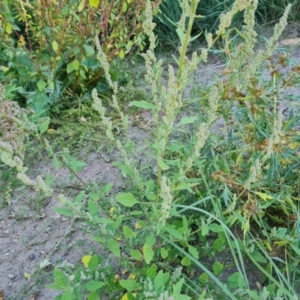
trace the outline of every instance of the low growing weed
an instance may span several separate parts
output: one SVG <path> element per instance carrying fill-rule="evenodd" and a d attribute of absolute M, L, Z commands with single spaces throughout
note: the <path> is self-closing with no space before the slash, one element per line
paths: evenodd
<path fill-rule="evenodd" d="M 54 271 L 54 284 L 48 287 L 62 290 L 62 295 L 56 299 L 81 299 L 87 293 L 90 300 L 105 296 L 119 299 L 299 299 L 299 255 L 299 195 L 298 191 L 299 137 L 297 131 L 298 115 L 293 111 L 284 119 L 283 110 L 284 101 L 298 101 L 284 92 L 289 86 L 296 86 L 299 82 L 299 65 L 289 60 L 285 54 L 276 54 L 277 41 L 287 22 L 289 5 L 279 23 L 275 26 L 273 35 L 262 50 L 255 49 L 256 37 L 254 15 L 258 1 L 236 1 L 231 10 L 221 16 L 216 36 L 206 35 L 207 45 L 199 54 L 193 53 L 190 59 L 186 55 L 198 2 L 183 0 L 182 5 L 182 14 L 177 30 L 181 45 L 179 49 L 180 57 L 175 59 L 178 67 L 168 66 L 167 84 L 163 84 L 163 61 L 156 58 L 154 51 L 156 42 L 150 1 L 147 2 L 143 27 L 149 38 L 149 49 L 142 55 L 145 61 L 146 73 L 145 79 L 151 89 L 152 100 L 131 101 L 131 105 L 139 109 L 151 111 L 154 125 L 153 131 L 146 142 L 147 151 L 139 152 L 130 138 L 129 116 L 125 114 L 118 99 L 118 85 L 112 80 L 109 62 L 97 38 L 98 58 L 103 68 L 107 82 L 113 92 L 110 106 L 119 116 L 120 131 L 116 132 L 110 114 L 97 90 L 93 90 L 94 109 L 98 112 L 108 140 L 115 145 L 120 154 L 121 160 L 115 164 L 126 178 L 126 186 L 123 192 L 113 195 L 113 184 L 89 188 L 82 192 L 73 200 L 59 194 L 60 207 L 54 210 L 60 214 L 84 221 L 96 231 L 92 239 L 97 242 L 116 258 L 108 262 L 101 254 L 88 254 L 83 257 L 83 265 L 76 270 L 58 267 Z M 197 100 L 189 101 L 188 85 L 192 74 L 207 57 L 214 44 L 220 37 L 225 41 L 227 64 L 220 77 L 208 84 L 207 89 L 201 90 Z M 244 25 L 241 31 L 236 31 L 242 41 L 235 45 L 230 45 L 230 22 L 237 12 L 244 12 Z M 20 167 L 20 163 L 9 141 L 1 141 L 1 155 L 6 155 L 11 167 Z M 153 163 L 154 174 L 141 173 L 139 161 L 147 153 Z M 25 170 L 21 168 L 18 178 L 50 193 L 41 180 L 33 182 L 25 178 Z M 255 288 L 248 278 L 255 267 L 261 275 L 255 281 L 261 282 Z M 80 163 L 64 159 L 65 155 L 60 159 L 74 172 Z M 221 118 L 225 122 L 220 134 L 212 130 L 214 124 Z M 50 153 L 57 159 L 56 155 L 46 141 L 42 139 Z M 183 107 L 193 107 L 188 113 L 182 114 Z M 230 256 L 230 263 L 223 256 Z M 230 267 L 235 272 L 228 274 Z M 117 266 L 113 270 L 108 264 Z"/>

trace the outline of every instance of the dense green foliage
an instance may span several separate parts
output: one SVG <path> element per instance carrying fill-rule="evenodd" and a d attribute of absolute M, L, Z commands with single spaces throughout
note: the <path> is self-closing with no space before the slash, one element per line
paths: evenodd
<path fill-rule="evenodd" d="M 58 113 L 62 108 L 61 100 L 69 108 L 78 105 L 79 97 L 83 103 L 89 98 L 91 89 L 96 87 L 99 93 L 108 93 L 108 88 L 103 74 L 103 70 L 96 56 L 94 40 L 94 36 L 99 36 L 104 50 L 110 61 L 122 60 L 125 56 L 129 57 L 136 49 L 142 50 L 145 45 L 144 37 L 141 25 L 145 2 L 141 0 L 123 1 L 80 1 L 22 1 L 17 0 L 11 1 L 3 0 L 0 4 L 0 80 L 10 90 L 21 105 L 34 108 L 37 114 L 45 114 L 51 109 Z M 115 80 L 121 80 L 125 77 L 115 68 L 110 71 Z"/>

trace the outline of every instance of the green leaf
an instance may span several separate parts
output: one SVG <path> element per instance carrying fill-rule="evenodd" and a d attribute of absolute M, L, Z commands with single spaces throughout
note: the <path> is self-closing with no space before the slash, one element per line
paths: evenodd
<path fill-rule="evenodd" d="M 89 200 L 88 203 L 88 208 L 89 212 L 93 217 L 97 215 L 98 213 L 98 207 L 94 201 L 93 200 Z"/>
<path fill-rule="evenodd" d="M 86 0 L 81 0 L 77 8 L 78 12 L 84 11 L 82 10 L 84 9 L 86 4 Z"/>
<path fill-rule="evenodd" d="M 52 42 L 52 46 L 53 50 L 57 53 L 58 48 L 58 44 L 54 39 Z"/>
<path fill-rule="evenodd" d="M 72 299 L 72 292 L 71 287 L 67 287 L 65 291 L 61 297 L 60 299 L 63 300 L 68 300 Z"/>
<path fill-rule="evenodd" d="M 66 274 L 59 269 L 60 268 L 55 267 L 54 270 L 54 281 L 56 286 L 62 288 L 60 289 L 65 288 L 67 287 L 67 281 L 68 279 Z"/>
<path fill-rule="evenodd" d="M 135 197 L 132 193 L 121 193 L 116 196 L 116 200 L 121 204 L 127 207 L 131 207 L 138 203 L 138 202 Z"/>
<path fill-rule="evenodd" d="M 115 240 L 111 238 L 111 239 L 108 240 L 107 244 L 109 249 L 115 256 L 120 257 L 120 248 L 119 243 Z"/>
<path fill-rule="evenodd" d="M 96 8 L 99 6 L 100 0 L 89 0 L 89 3 L 91 7 Z"/>
<path fill-rule="evenodd" d="M 88 296 L 87 300 L 99 300 L 100 298 L 100 297 L 99 293 L 98 293 L 94 291 L 95 292 L 91 292 Z"/>
<path fill-rule="evenodd" d="M 267 259 L 257 250 L 254 250 L 251 254 L 251 255 L 255 260 L 256 262 L 261 263 L 267 263 Z"/>
<path fill-rule="evenodd" d="M 59 169 L 61 165 L 61 163 L 58 159 L 57 156 L 54 156 L 53 160 L 53 164 L 56 169 Z"/>
<path fill-rule="evenodd" d="M 127 238 L 128 238 L 134 235 L 134 232 L 126 225 L 124 225 L 123 228 L 124 237 Z"/>
<path fill-rule="evenodd" d="M 72 63 L 74 71 L 75 70 L 79 70 L 80 64 L 80 63 L 76 58 Z"/>
<path fill-rule="evenodd" d="M 94 219 L 97 223 L 106 224 L 110 224 L 114 223 L 114 221 L 110 219 L 104 218 L 100 218 L 102 217 L 98 218 L 98 217 Z"/>
<path fill-rule="evenodd" d="M 209 226 L 206 224 L 205 223 L 202 227 L 201 233 L 204 237 L 205 236 L 209 233 Z"/>
<path fill-rule="evenodd" d="M 40 92 L 44 91 L 45 87 L 46 89 L 47 83 L 42 79 L 41 79 L 37 82 L 37 86 L 39 90 L 40 91 L 42 91 Z"/>
<path fill-rule="evenodd" d="M 157 267 L 154 263 L 153 265 L 150 265 L 152 266 L 148 268 L 146 274 L 149 279 L 153 280 L 155 278 L 157 271 Z"/>
<path fill-rule="evenodd" d="M 163 247 L 162 249 L 161 247 L 161 257 L 164 259 L 168 257 L 169 253 L 169 251 Z"/>
<path fill-rule="evenodd" d="M 193 117 L 184 117 L 180 120 L 179 125 L 184 125 L 192 123 L 196 120 L 197 120 L 197 116 Z"/>
<path fill-rule="evenodd" d="M 191 261 L 188 257 L 184 257 L 181 261 L 181 264 L 184 266 L 190 266 L 191 265 Z"/>
<path fill-rule="evenodd" d="M 173 291 L 174 299 L 177 300 L 187 300 L 192 299 L 188 296 L 184 295 L 180 293 L 184 282 L 184 278 L 180 279 L 180 281 L 173 285 Z"/>
<path fill-rule="evenodd" d="M 90 46 L 85 44 L 84 46 L 83 46 L 86 52 L 86 54 L 88 57 L 94 55 L 95 53 L 95 52 L 94 48 Z"/>
<path fill-rule="evenodd" d="M 80 62 L 76 59 L 71 62 L 67 64 L 67 72 L 68 74 L 74 71 L 75 70 L 79 70 L 80 64 Z"/>
<path fill-rule="evenodd" d="M 147 101 L 133 101 L 131 102 L 130 102 L 132 106 L 134 106 L 145 109 L 156 109 L 156 106 L 153 104 Z"/>
<path fill-rule="evenodd" d="M 138 289 L 140 286 L 136 281 L 132 280 L 120 280 L 119 282 L 121 286 L 127 290 L 127 291 L 131 292 Z"/>
<path fill-rule="evenodd" d="M 254 192 L 255 194 L 259 196 L 259 197 L 265 201 L 273 199 L 273 196 L 271 196 L 265 193 L 258 192 Z"/>
<path fill-rule="evenodd" d="M 135 260 L 140 261 L 142 258 L 141 252 L 139 250 L 133 249 L 135 250 L 131 250 L 130 253 L 131 257 Z"/>
<path fill-rule="evenodd" d="M 194 257 L 194 258 L 199 259 L 199 257 L 198 250 L 194 247 L 189 245 L 188 248 L 189 253 Z"/>
<path fill-rule="evenodd" d="M 223 269 L 224 269 L 224 265 L 221 263 L 216 261 L 215 263 L 214 261 L 212 268 L 213 266 L 213 271 L 216 276 L 217 276 L 222 273 Z"/>
<path fill-rule="evenodd" d="M 169 169 L 169 167 L 159 156 L 157 162 L 158 162 L 158 166 L 164 171 Z"/>
<path fill-rule="evenodd" d="M 78 204 L 81 203 L 85 195 L 85 191 L 81 191 L 76 197 L 74 201 L 74 203 Z"/>
<path fill-rule="evenodd" d="M 69 164 L 69 167 L 75 171 L 76 172 L 80 172 L 86 164 L 85 162 L 74 160 L 76 159 L 72 159 Z"/>
<path fill-rule="evenodd" d="M 88 266 L 89 270 L 94 271 L 98 268 L 99 263 L 98 260 L 98 256 L 96 255 L 92 255 L 92 256 L 88 262 Z"/>
<path fill-rule="evenodd" d="M 67 64 L 67 72 L 68 74 L 74 71 L 74 67 L 72 63 L 73 62 L 71 62 Z"/>
<path fill-rule="evenodd" d="M 152 247 L 156 242 L 156 240 L 154 236 L 149 236 L 146 238 L 146 242 L 143 247 L 143 252 L 145 261 L 148 265 L 150 263 L 154 256 L 154 252 L 152 248 Z"/>
<path fill-rule="evenodd" d="M 91 280 L 89 281 L 85 284 L 85 288 L 89 291 L 95 291 L 101 288 L 106 284 L 103 282 L 92 280 Z"/>
<path fill-rule="evenodd" d="M 207 284 L 209 282 L 209 278 L 207 274 L 206 273 L 202 273 L 199 277 L 199 281 L 203 284 Z"/>
<path fill-rule="evenodd" d="M 232 289 L 235 288 L 244 288 L 244 286 L 242 276 L 239 272 L 237 272 L 235 273 L 230 276 L 229 275 L 228 282 L 228 288 Z"/>
<path fill-rule="evenodd" d="M 63 207 L 57 207 L 53 209 L 55 212 L 61 215 L 66 216 L 73 216 L 74 214 L 69 208 Z"/>
<path fill-rule="evenodd" d="M 224 230 L 222 226 L 214 223 L 213 223 L 209 225 L 209 230 L 215 233 L 221 232 L 225 231 Z"/>
<path fill-rule="evenodd" d="M 154 287 L 157 292 L 164 284 L 164 275 L 162 270 L 160 270 L 156 276 L 154 280 Z"/>
<path fill-rule="evenodd" d="M 48 127 L 49 127 L 50 119 L 51 118 L 46 118 L 46 119 L 43 123 L 39 125 L 39 130 L 41 135 L 42 134 L 47 131 Z"/>
<path fill-rule="evenodd" d="M 167 224 L 164 228 L 164 230 L 165 230 L 174 237 L 181 240 L 183 239 L 183 236 L 176 230 L 170 226 L 168 225 Z"/>

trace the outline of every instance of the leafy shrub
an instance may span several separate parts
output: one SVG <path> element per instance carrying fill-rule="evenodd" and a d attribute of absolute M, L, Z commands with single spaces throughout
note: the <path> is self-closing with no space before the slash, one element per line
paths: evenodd
<path fill-rule="evenodd" d="M 0 79 L 4 83 L 18 88 L 19 103 L 33 107 L 38 114 L 46 110 L 51 106 L 57 110 L 58 102 L 63 95 L 69 98 L 72 105 L 76 96 L 81 97 L 96 86 L 99 92 L 107 93 L 107 87 L 101 66 L 96 57 L 94 41 L 94 36 L 99 36 L 104 50 L 110 62 L 130 55 L 137 49 L 143 49 L 145 43 L 141 25 L 143 12 L 145 7 L 145 2 L 140 0 L 124 1 L 68 1 L 15 1 L 3 1 L 0 5 L 1 12 L 0 19 L 0 38 L 5 42 L 0 45 L 1 54 L 0 59 Z M 112 73 L 115 78 L 122 78 L 122 74 L 118 74 L 117 67 Z M 152 6 L 158 5 L 157 0 Z"/>
<path fill-rule="evenodd" d="M 110 268 L 104 270 L 101 257 L 96 254 L 83 256 L 83 266 L 75 270 L 68 268 L 55 268 L 53 288 L 61 290 L 63 294 L 56 299 L 81 299 L 86 292 L 91 300 L 114 292 L 114 298 L 131 299 L 263 299 L 298 299 L 299 295 L 299 211 L 298 207 L 299 193 L 298 164 L 299 136 L 296 130 L 299 117 L 292 110 L 287 118 L 283 119 L 282 101 L 288 99 L 291 103 L 296 98 L 283 93 L 287 88 L 300 83 L 299 64 L 289 60 L 286 55 L 276 55 L 277 41 L 287 22 L 289 6 L 278 24 L 274 27 L 274 35 L 261 51 L 256 49 L 255 15 L 256 1 L 236 1 L 231 10 L 223 15 L 215 37 L 211 34 L 206 35 L 207 45 L 199 54 L 195 52 L 189 59 L 186 54 L 198 1 L 184 1 L 183 15 L 177 29 L 181 41 L 180 56 L 177 60 L 177 70 L 170 64 L 168 68 L 168 83 L 163 83 L 163 61 L 156 58 L 154 51 L 156 43 L 150 1 L 147 2 L 143 27 L 149 38 L 150 46 L 144 55 L 146 70 L 146 80 L 151 88 L 152 101 L 132 101 L 131 106 L 152 112 L 154 129 L 147 142 L 147 151 L 154 166 L 151 173 L 143 174 L 139 162 L 143 155 L 128 136 L 128 116 L 123 112 L 118 99 L 118 86 L 110 74 L 110 64 L 97 37 L 96 42 L 98 57 L 112 92 L 110 105 L 119 115 L 123 130 L 117 133 L 113 129 L 113 121 L 97 90 L 93 89 L 94 108 L 99 114 L 108 139 L 119 150 L 122 161 L 114 163 L 128 180 L 124 191 L 113 196 L 112 183 L 102 186 L 89 187 L 72 200 L 62 194 L 57 197 L 61 204 L 55 211 L 74 220 L 81 219 L 96 231 L 92 239 L 100 244 L 115 257 L 118 268 L 114 271 Z M 187 89 L 192 74 L 201 62 L 206 61 L 208 52 L 220 36 L 228 46 L 224 51 L 229 59 L 220 77 L 211 81 L 207 88 L 199 90 L 197 96 L 190 99 Z M 232 44 L 228 27 L 233 16 L 244 10 L 244 26 L 239 34 L 242 41 L 238 44 Z M 1 156 L 4 163 L 14 161 L 11 166 L 18 168 L 21 164 L 8 139 L 0 142 Z M 248 274 L 255 266 L 262 275 L 258 289 L 251 287 Z M 29 124 L 17 108 L 14 122 L 30 130 Z M 42 138 L 33 125 L 31 131 L 44 143 L 50 154 L 56 157 L 48 142 Z M 222 134 L 212 129 L 217 120 L 223 120 Z M 26 170 L 21 167 L 18 177 L 26 183 L 31 184 L 24 175 Z M 7 119 L 7 112 L 0 109 L 0 118 Z M 225 271 L 234 267 L 234 273 L 227 277 Z M 77 167 L 62 159 L 74 171 Z M 222 256 L 230 256 L 230 262 L 223 261 Z M 4 108 L 9 101 L 2 97 Z M 252 264 L 250 269 L 245 266 L 250 260 Z M 39 125 L 42 133 L 45 126 Z"/>

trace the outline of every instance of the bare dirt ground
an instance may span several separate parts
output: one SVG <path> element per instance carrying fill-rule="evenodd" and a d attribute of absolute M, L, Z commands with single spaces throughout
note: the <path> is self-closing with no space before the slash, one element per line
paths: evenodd
<path fill-rule="evenodd" d="M 57 176 L 54 187 L 55 192 L 53 197 L 46 199 L 40 199 L 28 188 L 18 184 L 12 193 L 9 205 L 4 205 L 0 211 L 0 290 L 4 290 L 6 300 L 31 300 L 54 299 L 58 292 L 44 288 L 45 283 L 53 282 L 52 272 L 55 265 L 66 264 L 74 265 L 80 262 L 82 256 L 92 253 L 101 253 L 102 249 L 97 243 L 89 241 L 89 232 L 85 225 L 79 222 L 71 225 L 69 220 L 61 217 L 54 212 L 53 208 L 59 206 L 56 196 L 62 191 L 66 194 L 76 194 L 79 190 L 72 188 L 79 185 L 76 181 L 69 181 L 70 173 L 65 169 L 58 170 L 53 167 L 52 162 L 42 159 L 43 153 L 40 158 L 29 160 L 31 175 L 39 175 L 45 176 L 49 171 L 52 177 Z M 112 163 L 115 158 L 115 154 L 99 153 L 94 152 L 87 155 L 87 164 L 78 175 L 86 182 L 93 181 L 99 184 L 114 183 L 114 192 L 123 188 L 122 176 L 119 171 Z M 291 54 L 293 59 L 300 62 L 300 24 L 290 24 L 285 31 L 279 46 L 286 49 L 292 47 Z M 199 85 L 204 84 L 214 73 L 218 73 L 224 66 L 224 62 L 217 59 L 207 64 L 196 73 Z M 145 134 L 140 130 L 133 128 L 134 135 L 142 139 Z M 271 30 L 267 28 L 260 33 L 265 36 L 269 36 Z M 295 95 L 300 97 L 300 86 L 292 91 Z M 0 180 L 0 189 L 6 191 L 5 182 Z M 5 195 L 0 192 L 0 203 L 5 203 Z M 259 275 L 253 274 L 253 282 L 259 279 Z M 5 170 L 0 166 L 0 173 Z M 42 267 L 38 273 L 34 271 Z"/>

